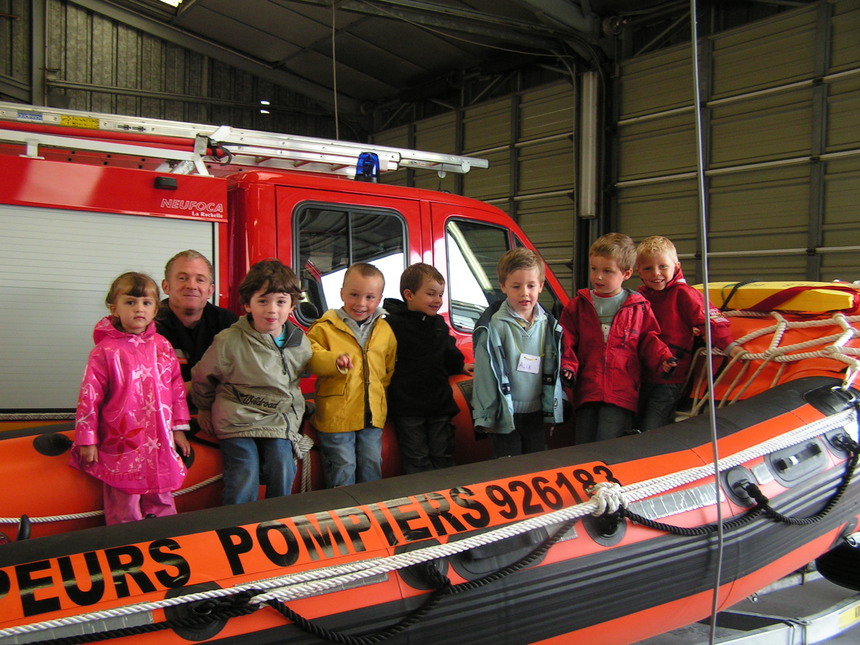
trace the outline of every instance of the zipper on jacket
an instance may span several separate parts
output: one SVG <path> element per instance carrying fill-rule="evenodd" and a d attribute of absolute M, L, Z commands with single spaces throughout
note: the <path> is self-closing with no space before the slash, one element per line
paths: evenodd
<path fill-rule="evenodd" d="M 362 374 L 364 394 L 363 401 L 363 410 L 364 428 L 372 427 L 372 413 L 369 403 L 369 379 L 367 353 L 366 347 L 368 346 L 373 335 L 376 330 L 376 321 L 367 338 L 363 347 L 354 334 L 350 331 L 344 331 L 336 325 L 332 325 L 334 329 L 340 333 L 347 335 L 359 348 L 362 359 Z"/>
<path fill-rule="evenodd" d="M 271 339 L 273 343 L 275 348 L 278 352 L 280 356 L 282 364 L 282 372 L 284 375 L 288 375 L 288 368 L 286 359 L 284 351 L 284 348 L 279 347 L 274 337 L 269 334 L 267 334 Z M 286 343 L 289 339 L 289 336 L 285 341 L 285 346 L 286 348 Z"/>
<path fill-rule="evenodd" d="M 374 325 L 367 338 L 363 347 L 359 344 L 362 353 L 363 367 L 364 393 L 364 428 L 372 427 L 372 411 L 370 406 L 369 393 L 369 371 L 367 355 L 367 349 L 376 330 L 377 319 L 373 324 Z"/>

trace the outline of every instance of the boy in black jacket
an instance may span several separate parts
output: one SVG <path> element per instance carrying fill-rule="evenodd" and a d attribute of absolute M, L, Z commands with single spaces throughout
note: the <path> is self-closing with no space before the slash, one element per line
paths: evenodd
<path fill-rule="evenodd" d="M 394 299 L 387 299 L 384 306 L 389 313 L 387 320 L 397 338 L 397 351 L 394 373 L 388 389 L 388 414 L 394 425 L 400 449 L 403 470 L 406 474 L 453 466 L 454 428 L 450 420 L 459 410 L 451 391 L 449 376 L 464 372 L 464 357 L 458 348 L 447 324 L 437 313 L 442 304 L 445 285 L 444 277 L 433 266 L 423 263 L 415 263 L 406 268 L 401 276 L 400 291 L 405 303 Z"/>

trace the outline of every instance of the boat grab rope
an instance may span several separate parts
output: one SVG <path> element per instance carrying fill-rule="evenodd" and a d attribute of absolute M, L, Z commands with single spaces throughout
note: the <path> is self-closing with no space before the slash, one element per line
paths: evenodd
<path fill-rule="evenodd" d="M 761 508 L 763 512 L 776 521 L 796 526 L 802 526 L 814 524 L 821 520 L 833 509 L 844 494 L 852 479 L 860 454 L 860 445 L 847 435 L 840 435 L 833 440 L 852 456 L 846 466 L 846 471 L 839 486 L 823 509 L 813 516 L 800 518 L 787 516 L 773 509 L 769 504 L 769 500 L 753 482 L 747 482 L 742 485 L 743 490 L 757 503 L 757 508 Z"/>
<path fill-rule="evenodd" d="M 590 500 L 563 509 L 499 527 L 485 533 L 388 556 L 284 575 L 226 588 L 195 592 L 180 596 L 8 628 L 0 630 L 0 645 L 6 638 L 72 628 L 93 630 L 92 623 L 142 614 L 171 607 L 187 606 L 201 614 L 199 607 L 205 607 L 212 620 L 217 620 L 217 612 L 210 611 L 212 602 L 217 609 L 223 599 L 239 596 L 249 607 L 255 610 L 264 606 L 278 608 L 279 604 L 341 590 L 346 586 L 395 571 L 451 557 L 463 552 L 536 530 L 571 523 L 586 515 L 621 507 L 685 485 L 713 477 L 713 464 L 705 464 L 690 469 L 623 486 L 603 485 L 596 487 Z M 719 460 L 719 468 L 721 472 L 784 448 L 804 442 L 858 421 L 860 414 L 853 406 L 795 429 Z M 102 640 L 99 632 L 79 635 L 89 640 L 70 641 L 57 639 L 47 642 L 66 643 Z M 563 525 L 550 539 L 559 539 L 566 530 Z M 227 606 L 232 608 L 236 601 L 228 599 Z"/>
<path fill-rule="evenodd" d="M 26 516 L 30 523 L 45 523 L 84 519 L 98 517 L 104 515 L 104 510 L 93 510 L 73 514 L 46 516 Z M 191 486 L 171 493 L 175 497 L 191 493 L 210 485 L 222 479 L 222 474 L 219 474 Z M 21 521 L 22 517 L 0 517 L 0 525 L 5 524 L 13 524 L 18 525 Z"/>
<path fill-rule="evenodd" d="M 302 474 L 299 492 L 309 492 L 312 488 L 312 473 L 311 460 L 306 458 L 313 446 L 313 440 L 306 435 L 301 434 L 293 441 L 294 463 L 302 462 Z M 71 514 L 44 516 L 26 516 L 28 521 L 35 524 L 78 520 L 99 517 L 104 515 L 104 510 L 95 510 Z M 219 481 L 224 477 L 221 473 L 212 477 L 180 490 L 172 492 L 171 496 L 176 497 L 194 492 Z M 0 517 L 0 525 L 20 525 L 22 517 Z"/>
<path fill-rule="evenodd" d="M 422 564 L 428 565 L 421 569 L 426 581 L 432 582 L 434 590 L 422 604 L 397 623 L 372 633 L 363 635 L 351 635 L 327 629 L 316 623 L 305 618 L 290 608 L 282 601 L 276 598 L 268 599 L 267 604 L 294 623 L 302 630 L 324 639 L 345 645 L 374 645 L 402 632 L 417 623 L 445 598 L 489 585 L 529 566 L 543 557 L 549 549 L 567 534 L 577 520 L 572 518 L 561 525 L 552 536 L 542 541 L 540 545 L 515 563 L 481 578 L 452 585 L 450 579 L 433 566 L 431 560 Z"/>
<path fill-rule="evenodd" d="M 749 523 L 761 514 L 765 514 L 775 521 L 797 526 L 812 525 L 824 519 L 837 505 L 851 483 L 860 453 L 860 445 L 846 434 L 840 434 L 832 440 L 850 455 L 838 487 L 822 509 L 814 515 L 800 518 L 791 517 L 778 512 L 771 507 L 768 499 L 756 484 L 750 481 L 742 481 L 736 486 L 757 503 L 740 518 L 723 523 L 723 529 L 732 530 Z M 619 504 L 616 510 L 609 509 L 607 514 L 619 518 L 624 517 L 635 523 L 657 530 L 683 536 L 703 536 L 717 531 L 719 526 L 715 524 L 691 528 L 671 525 L 655 521 L 628 510 L 625 505 Z"/>

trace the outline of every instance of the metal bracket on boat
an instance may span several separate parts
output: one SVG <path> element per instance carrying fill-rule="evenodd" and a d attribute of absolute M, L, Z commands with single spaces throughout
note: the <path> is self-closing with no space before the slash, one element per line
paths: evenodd
<path fill-rule="evenodd" d="M 16 541 L 20 541 L 29 539 L 31 534 L 31 521 L 28 515 L 25 514 L 21 516 L 19 521 L 18 528 L 16 536 Z"/>
<path fill-rule="evenodd" d="M 248 604 L 252 596 L 251 592 L 241 592 L 230 596 L 193 602 L 185 605 L 170 606 L 165 609 L 165 616 L 169 627 L 181 637 L 191 641 L 207 640 L 214 637 L 224 628 L 229 618 L 254 612 L 258 608 Z M 166 594 L 166 598 L 179 597 L 183 595 L 220 589 L 219 585 L 213 582 L 206 582 L 191 586 L 173 589 Z"/>
<path fill-rule="evenodd" d="M 742 466 L 736 466 L 724 472 L 725 490 L 734 502 L 742 506 L 750 506 L 755 503 L 752 497 L 746 489 L 746 486 L 757 480 L 752 472 L 748 469 Z"/>

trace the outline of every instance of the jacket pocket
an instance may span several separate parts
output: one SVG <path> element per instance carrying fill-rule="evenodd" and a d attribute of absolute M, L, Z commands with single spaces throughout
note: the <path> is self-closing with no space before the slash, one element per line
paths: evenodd
<path fill-rule="evenodd" d="M 316 395 L 319 397 L 323 397 L 344 396 L 346 392 L 346 377 L 333 377 L 317 378 L 317 390 Z"/>

